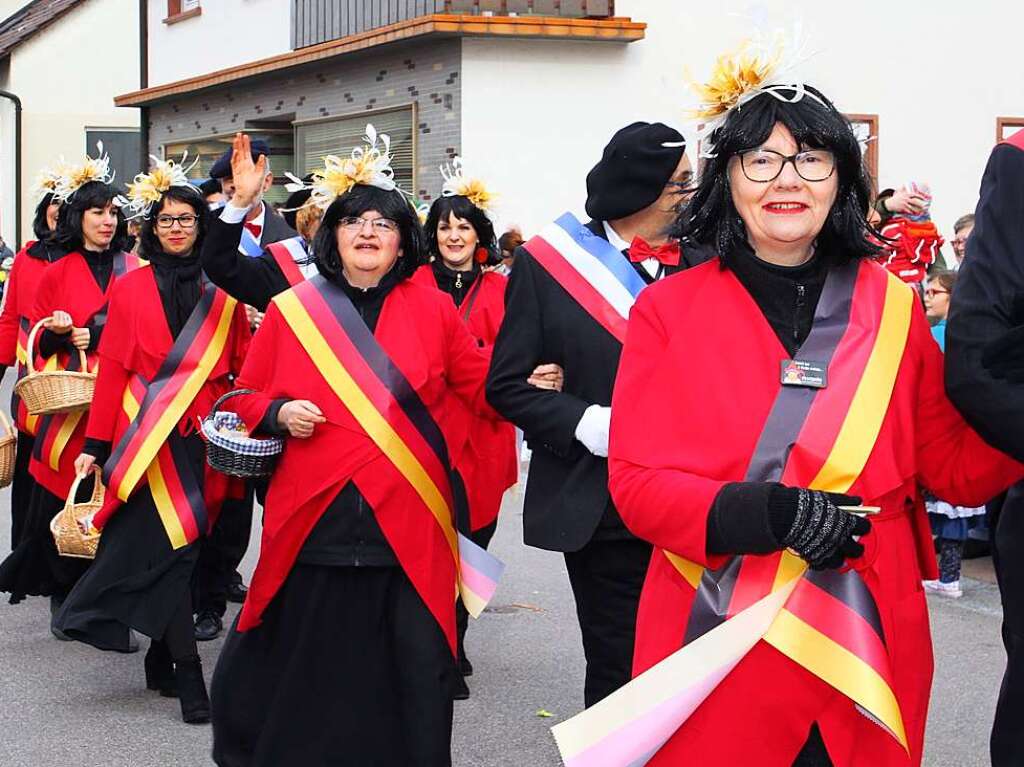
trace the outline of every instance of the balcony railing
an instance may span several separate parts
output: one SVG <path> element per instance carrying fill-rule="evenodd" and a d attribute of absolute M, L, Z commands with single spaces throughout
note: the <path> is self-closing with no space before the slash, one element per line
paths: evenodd
<path fill-rule="evenodd" d="M 614 15 L 614 0 L 292 0 L 292 48 L 296 49 L 342 38 L 429 14 L 549 16 L 567 18 L 607 18 Z"/>

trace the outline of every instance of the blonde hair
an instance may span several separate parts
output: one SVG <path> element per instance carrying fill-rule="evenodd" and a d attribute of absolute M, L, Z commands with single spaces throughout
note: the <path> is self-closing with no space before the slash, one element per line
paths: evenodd
<path fill-rule="evenodd" d="M 307 205 L 296 211 L 295 219 L 297 231 L 308 241 L 313 238 L 307 234 L 315 223 L 319 222 L 323 215 L 323 211 L 318 205 Z"/>

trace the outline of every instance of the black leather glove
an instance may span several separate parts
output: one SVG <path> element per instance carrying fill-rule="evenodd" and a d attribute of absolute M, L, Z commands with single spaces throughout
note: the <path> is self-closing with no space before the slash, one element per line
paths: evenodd
<path fill-rule="evenodd" d="M 846 559 L 860 557 L 865 549 L 854 537 L 867 534 L 872 526 L 867 519 L 842 510 L 837 507 L 860 505 L 862 499 L 852 496 L 805 489 L 779 486 L 772 490 L 769 500 L 769 516 L 772 529 L 782 546 L 793 550 L 816 570 L 840 568 Z"/>

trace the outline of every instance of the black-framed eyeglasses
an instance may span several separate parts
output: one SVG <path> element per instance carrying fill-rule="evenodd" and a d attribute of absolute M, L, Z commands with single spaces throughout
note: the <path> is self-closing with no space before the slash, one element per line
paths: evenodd
<path fill-rule="evenodd" d="M 819 182 L 828 179 L 835 172 L 835 154 L 829 150 L 819 149 L 807 150 L 788 156 L 772 150 L 759 149 L 740 153 L 741 167 L 746 178 L 756 183 L 767 183 L 775 180 L 781 173 L 786 163 L 792 163 L 798 175 L 807 182 Z"/>
<path fill-rule="evenodd" d="M 182 229 L 187 230 L 194 228 L 198 220 L 197 216 L 193 214 L 185 214 L 179 216 L 159 215 L 156 220 L 156 226 L 161 229 L 171 229 L 176 222 Z"/>
<path fill-rule="evenodd" d="M 358 217 L 348 216 L 340 219 L 339 226 L 350 232 L 361 232 L 365 224 L 370 224 L 372 231 L 376 234 L 393 234 L 398 232 L 399 228 L 399 224 L 393 219 L 381 217 L 370 219 L 366 219 Z"/>

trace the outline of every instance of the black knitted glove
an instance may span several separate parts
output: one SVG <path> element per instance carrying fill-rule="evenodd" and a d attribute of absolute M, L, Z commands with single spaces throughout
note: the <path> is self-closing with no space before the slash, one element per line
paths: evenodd
<path fill-rule="evenodd" d="M 852 537 L 868 534 L 872 526 L 867 519 L 842 510 L 837 506 L 852 506 L 861 504 L 861 498 L 839 494 L 796 488 L 776 486 L 769 497 L 769 514 L 771 527 L 783 547 L 790 548 L 810 564 L 813 569 L 834 569 L 842 566 L 845 559 L 862 556 L 865 548 Z"/>

